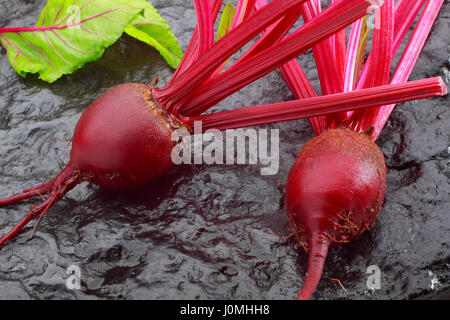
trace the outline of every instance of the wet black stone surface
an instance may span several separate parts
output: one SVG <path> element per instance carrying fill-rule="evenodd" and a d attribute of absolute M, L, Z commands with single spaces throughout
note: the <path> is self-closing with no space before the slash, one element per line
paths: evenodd
<path fill-rule="evenodd" d="M 294 299 L 304 277 L 307 256 L 303 250 L 293 246 L 294 240 L 281 240 L 271 233 L 288 235 L 284 199 L 284 184 L 290 167 L 300 147 L 314 135 L 307 121 L 300 120 L 265 127 L 280 129 L 281 155 L 280 172 L 273 176 L 260 176 L 258 166 L 187 165 L 175 167 L 163 177 L 138 190 L 123 192 L 114 192 L 86 184 L 80 185 L 55 205 L 43 220 L 34 238 L 27 242 L 31 225 L 0 250 L 0 299 Z M 377 142 L 385 155 L 389 171 L 386 201 L 375 226 L 350 244 L 332 249 L 327 259 L 323 278 L 314 297 L 318 299 L 400 299 L 448 297 L 450 286 L 450 200 L 450 142 L 448 97 L 400 104 Z M 9 66 L 4 49 L 0 49 L 0 197 L 49 180 L 68 162 L 69 151 L 61 141 L 68 141 L 81 112 L 99 95 L 116 84 L 127 82 L 149 82 L 158 76 L 165 83 L 173 72 L 154 49 L 126 36 L 107 50 L 101 59 L 49 85 L 32 76 L 22 79 Z M 442 75 L 448 84 L 450 63 L 448 47 L 450 5 L 446 2 L 411 79 Z M 288 100 L 292 97 L 278 72 L 274 72 L 214 107 L 215 110 Z M 168 21 L 185 49 L 195 23 L 192 4 L 185 0 L 159 0 L 153 2 Z M 2 26 L 30 26 L 35 22 L 44 3 L 40 0 L 0 1 L 0 21 Z M 25 213 L 34 201 L 27 201 L 0 209 L 0 233 L 7 232 Z M 82 290 L 70 290 L 65 287 L 67 267 L 73 263 L 81 268 Z M 381 269 L 381 289 L 373 292 L 366 287 L 368 265 L 378 265 Z M 307 52 L 299 59 L 317 88 L 317 79 L 311 53 Z M 339 279 L 345 287 L 345 291 L 326 277 Z"/>

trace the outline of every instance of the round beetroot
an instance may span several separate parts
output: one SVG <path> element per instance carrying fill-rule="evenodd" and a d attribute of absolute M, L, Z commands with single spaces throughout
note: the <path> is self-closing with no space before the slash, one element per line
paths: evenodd
<path fill-rule="evenodd" d="M 301 245 L 309 252 L 307 273 L 304 282 L 297 299 L 309 299 L 315 290 L 321 276 L 328 249 L 332 245 L 345 243 L 360 235 L 373 224 L 383 203 L 386 187 L 386 169 L 384 157 L 377 145 L 371 141 L 368 135 L 357 133 L 349 129 L 331 129 L 306 143 L 300 151 L 290 172 L 286 186 L 287 211 L 291 225 L 296 233 Z"/>
<path fill-rule="evenodd" d="M 9 232 L 0 238 L 0 247 L 22 229 L 31 220 L 40 214 L 36 227 L 47 210 L 65 194 L 80 182 L 87 181 L 112 189 L 129 189 L 138 187 L 161 175 L 172 166 L 171 154 L 174 143 L 171 139 L 172 132 L 183 124 L 157 105 L 152 97 L 152 87 L 141 84 L 129 83 L 116 86 L 106 92 L 91 104 L 83 113 L 76 126 L 72 140 L 72 146 L 69 163 L 53 180 L 36 187 L 26 190 L 22 193 L 0 200 L 0 205 L 6 205 L 31 197 L 48 194 L 48 198 L 39 205 L 32 208 L 18 224 Z"/>

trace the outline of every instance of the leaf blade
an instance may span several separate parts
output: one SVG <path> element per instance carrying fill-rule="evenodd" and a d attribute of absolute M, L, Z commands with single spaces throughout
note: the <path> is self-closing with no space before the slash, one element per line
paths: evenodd
<path fill-rule="evenodd" d="M 236 9 L 232 3 L 228 2 L 225 7 L 222 14 L 217 34 L 217 41 L 219 41 L 222 37 L 226 35 L 231 28 L 232 24 L 235 14 Z"/>
<path fill-rule="evenodd" d="M 144 1 L 142 15 L 136 15 L 124 31 L 128 34 L 156 48 L 166 60 L 171 67 L 176 68 L 179 64 L 183 56 L 183 52 L 176 37 L 172 32 L 168 24 L 159 14 L 150 2 Z"/>
<path fill-rule="evenodd" d="M 136 18 L 144 17 L 144 13 L 150 6 L 156 12 L 149 2 L 142 0 L 48 0 L 34 28 L 0 28 L 1 44 L 6 48 L 8 60 L 13 68 L 23 77 L 30 73 L 38 73 L 40 79 L 52 83 L 63 75 L 74 72 L 86 63 L 99 59 L 106 48 L 114 43 L 122 35 L 124 31 Z M 159 41 L 151 45 L 160 46 Z M 168 33 L 172 32 L 167 24 Z M 149 23 L 148 19 L 142 21 Z M 175 41 L 177 47 L 179 42 Z"/>

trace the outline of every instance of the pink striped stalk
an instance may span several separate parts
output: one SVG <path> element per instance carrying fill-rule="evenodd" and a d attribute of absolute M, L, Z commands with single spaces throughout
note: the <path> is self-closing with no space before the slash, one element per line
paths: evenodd
<path fill-rule="evenodd" d="M 211 8 L 209 0 L 193 0 L 196 13 L 197 16 L 199 35 L 198 51 L 197 55 L 202 55 L 213 45 L 214 41 L 214 31 L 212 17 L 211 12 Z"/>
<path fill-rule="evenodd" d="M 366 16 L 365 18 L 360 19 L 353 24 L 351 29 L 347 46 L 344 71 L 343 84 L 343 92 L 349 92 L 354 90 L 358 81 L 361 70 L 364 63 L 365 51 L 367 42 L 368 30 L 366 26 Z M 338 124 L 346 121 L 352 112 L 351 111 L 334 115 L 334 119 Z"/>
<path fill-rule="evenodd" d="M 236 63 L 236 65 L 242 62 L 268 48 L 282 39 L 289 31 L 298 19 L 301 14 L 300 10 L 294 9 L 284 17 L 266 29 L 261 37 L 248 49 Z M 254 10 L 258 10 L 264 6 L 268 2 L 264 0 L 255 0 Z"/>
<path fill-rule="evenodd" d="M 415 65 L 428 37 L 431 31 L 433 25 L 443 4 L 444 0 L 428 0 L 424 10 L 416 26 L 399 63 L 394 73 L 390 83 L 395 84 L 406 82 L 410 76 Z M 381 131 L 385 125 L 390 115 L 395 108 L 395 104 L 392 104 L 381 107 L 374 123 L 375 131 L 374 129 L 373 140 L 377 139 Z"/>
<path fill-rule="evenodd" d="M 234 17 L 231 25 L 228 31 L 229 32 L 234 29 L 244 21 L 248 18 L 252 11 L 252 9 L 256 0 L 238 0 L 238 2 Z M 213 75 L 222 72 L 226 65 L 227 60 L 222 66 L 217 69 Z"/>
<path fill-rule="evenodd" d="M 342 90 L 342 83 L 339 77 L 336 77 L 336 58 L 333 51 L 334 46 L 334 42 L 333 38 L 327 38 L 313 47 L 313 51 L 316 63 L 323 95 L 341 92 Z M 317 2 L 311 0 L 301 5 L 302 14 L 303 18 L 306 23 L 310 21 L 320 13 L 319 8 L 316 6 Z"/>
<path fill-rule="evenodd" d="M 280 67 L 281 73 L 287 84 L 294 96 L 297 100 L 310 98 L 317 97 L 318 95 L 298 63 L 297 60 L 292 60 Z M 316 135 L 319 135 L 326 127 L 325 117 L 316 116 L 318 117 L 309 117 L 308 119 Z"/>
<path fill-rule="evenodd" d="M 396 54 L 401 44 L 412 24 L 418 15 L 420 11 L 424 6 L 427 0 L 417 0 L 413 1 L 407 0 L 399 0 L 395 8 L 395 28 L 394 35 L 395 33 L 394 42 L 394 55 Z"/>
<path fill-rule="evenodd" d="M 345 93 L 341 93 L 305 99 L 296 100 L 266 105 L 252 107 L 201 115 L 184 120 L 185 125 L 192 128 L 196 121 L 201 121 L 203 130 L 213 129 L 223 130 L 253 126 L 277 122 L 294 120 L 350 110 L 366 108 L 378 105 L 386 101 L 392 101 L 401 102 L 427 98 L 445 95 L 447 92 L 447 88 L 440 76 L 435 78 L 423 79 L 399 84 L 374 87 Z"/>
<path fill-rule="evenodd" d="M 393 52 L 392 56 L 393 58 L 396 54 L 409 29 L 423 6 L 426 0 L 399 0 L 395 8 L 395 20 L 394 37 Z M 360 89 L 363 87 L 368 70 L 367 70 L 370 57 L 370 55 L 367 61 L 363 68 L 359 82 L 356 89 Z"/>
<path fill-rule="evenodd" d="M 407 32 L 424 4 L 428 0 L 419 0 L 415 1 L 405 0 L 399 0 L 396 5 L 394 14 L 395 18 L 394 27 L 394 40 L 392 58 L 395 56 Z M 369 57 L 364 65 L 360 74 L 355 80 L 352 80 L 353 83 L 349 83 L 351 75 L 346 73 L 347 80 L 344 83 L 344 90 L 349 90 L 350 86 L 357 89 L 362 89 L 367 75 L 369 60 L 370 62 L 370 54 Z M 341 121 L 347 121 L 344 119 L 350 119 L 353 112 L 347 112 L 346 117 L 341 117 Z M 357 53 L 357 51 L 351 52 L 347 51 L 347 59 L 351 59 L 348 55 Z M 348 44 L 355 50 L 355 45 Z M 365 45 L 360 43 L 359 45 L 365 47 Z M 353 38 L 351 34 L 349 41 Z"/>
<path fill-rule="evenodd" d="M 177 78 L 179 74 L 183 73 L 198 57 L 199 41 L 199 30 L 197 26 L 194 30 L 187 48 L 179 65 L 172 76 L 171 80 L 169 81 L 168 85 L 171 85 L 173 81 Z M 212 13 L 213 21 L 216 21 L 218 15 L 223 2 L 223 0 L 211 0 Z"/>
<path fill-rule="evenodd" d="M 179 102 L 180 114 L 187 116 L 199 114 L 211 107 L 224 98 L 239 90 L 260 77 L 267 74 L 307 50 L 332 34 L 344 28 L 356 20 L 362 17 L 375 8 L 381 1 L 365 0 L 342 0 L 329 7 L 310 21 L 278 43 L 247 60 L 244 64 L 240 64 L 238 69 L 232 66 L 206 84 L 200 86 L 191 92 L 184 100 Z M 180 80 L 178 91 L 171 92 L 171 97 L 176 99 L 186 91 Z M 259 10 L 249 18 L 248 23 L 255 16 L 277 2 L 274 0 Z M 202 66 L 204 68 L 214 68 L 214 61 L 210 63 Z M 227 34 L 234 37 L 238 28 Z M 279 16 L 271 15 L 270 17 L 278 20 Z M 292 0 L 288 3 L 295 5 L 299 5 Z M 275 21 L 271 20 L 269 25 Z"/>
<path fill-rule="evenodd" d="M 268 27 L 261 37 L 233 64 L 235 66 L 241 63 L 260 52 L 268 48 L 282 39 L 293 26 L 300 16 L 300 10 L 291 10 L 293 11 L 272 25 Z M 242 0 L 238 2 L 238 6 L 231 26 L 228 32 L 232 30 L 247 19 L 251 12 L 259 9 L 268 3 L 264 0 Z M 209 77 L 212 78 L 222 72 L 226 65 L 226 62 L 221 66 Z M 205 83 L 211 80 L 206 80 Z"/>
<path fill-rule="evenodd" d="M 342 91 L 342 78 L 335 75 L 338 69 L 335 51 L 335 38 L 333 34 L 332 36 L 313 47 L 313 53 L 314 55 L 322 92 L 322 95 L 337 93 Z M 305 22 L 309 21 L 321 12 L 320 1 L 316 1 L 310 0 L 310 1 L 302 5 L 302 15 Z M 333 127 L 332 119 L 334 119 L 334 115 L 329 116 L 313 120 L 316 123 L 324 123 L 323 127 Z M 332 4 L 337 3 L 334 0 Z"/>
<path fill-rule="evenodd" d="M 250 16 L 245 25 L 241 24 L 229 32 L 219 41 L 214 44 L 204 55 L 200 56 L 198 60 L 194 61 L 191 66 L 178 76 L 177 81 L 161 89 L 154 89 L 153 96 L 170 110 L 181 102 L 191 92 L 212 74 L 233 54 L 266 28 L 304 1 L 305 0 L 273 0 L 266 6 L 253 15 Z"/>
<path fill-rule="evenodd" d="M 367 29 L 365 27 L 366 23 L 365 18 L 361 18 L 353 24 L 350 32 L 346 56 L 345 68 L 344 83 L 343 92 L 349 92 L 354 90 L 356 86 L 359 76 L 361 69 L 361 65 L 358 64 L 359 57 L 364 56 L 364 52 L 360 52 L 363 48 L 365 51 L 365 46 L 362 46 L 361 43 L 364 37 L 364 34 Z"/>
<path fill-rule="evenodd" d="M 333 46 L 333 50 L 336 61 L 336 70 L 338 74 L 341 78 L 341 82 L 343 85 L 344 75 L 345 65 L 346 43 L 346 29 L 343 29 L 338 32 L 332 36 L 332 40 L 331 42 Z M 332 0 L 330 4 L 333 4 L 340 0 Z"/>
<path fill-rule="evenodd" d="M 248 18 L 251 13 L 256 0 L 239 0 L 237 5 L 235 14 L 230 30 L 235 28 L 238 25 Z"/>
<path fill-rule="evenodd" d="M 293 59 L 279 68 L 282 75 L 286 83 L 297 100 L 310 98 L 319 96 L 318 95 L 313 87 L 302 69 L 296 59 Z M 321 118 L 324 119 L 324 117 L 312 117 L 308 119 L 316 135 L 320 134 L 321 130 L 325 130 L 325 121 L 320 121 Z M 267 0 L 256 0 L 255 9 L 258 10 L 262 7 L 267 4 Z"/>
<path fill-rule="evenodd" d="M 364 81 L 363 88 L 368 88 L 376 86 L 385 85 L 389 83 L 391 64 L 393 59 L 394 19 L 394 0 L 385 0 L 384 4 L 375 12 L 375 26 L 370 57 L 369 58 L 367 76 Z M 362 132 L 367 131 L 372 124 L 378 112 L 377 108 L 364 109 L 353 113 L 351 119 L 353 123 L 351 124 L 356 131 Z"/>

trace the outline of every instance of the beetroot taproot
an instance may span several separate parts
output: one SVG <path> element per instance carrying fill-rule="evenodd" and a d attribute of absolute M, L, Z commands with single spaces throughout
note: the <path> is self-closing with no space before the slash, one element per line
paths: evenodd
<path fill-rule="evenodd" d="M 386 169 L 384 157 L 377 145 L 373 142 L 367 134 L 361 134 L 349 129 L 330 129 L 306 143 L 300 151 L 290 171 L 286 186 L 286 192 L 287 210 L 291 226 L 294 230 L 301 245 L 309 252 L 307 273 L 304 282 L 297 299 L 308 299 L 315 290 L 320 279 L 329 247 L 333 245 L 345 243 L 350 241 L 361 234 L 373 225 L 380 210 L 383 202 L 386 188 Z"/>
<path fill-rule="evenodd" d="M 39 186 L 26 190 L 21 194 L 16 195 L 0 200 L 0 205 L 6 205 L 39 195 L 48 195 L 47 199 L 37 206 L 32 208 L 12 230 L 0 238 L 0 247 L 11 238 L 31 220 L 38 216 L 42 217 L 53 204 L 79 183 L 87 181 L 112 189 L 129 189 L 138 187 L 161 175 L 172 166 L 171 153 L 174 143 L 171 139 L 172 131 L 180 127 L 181 123 L 155 104 L 151 94 L 151 87 L 141 84 L 129 83 L 116 86 L 104 93 L 87 108 L 76 125 L 72 141 L 70 160 L 64 169 L 52 180 Z"/>

